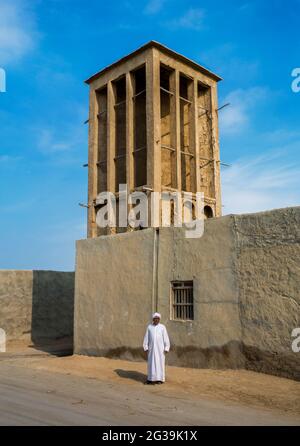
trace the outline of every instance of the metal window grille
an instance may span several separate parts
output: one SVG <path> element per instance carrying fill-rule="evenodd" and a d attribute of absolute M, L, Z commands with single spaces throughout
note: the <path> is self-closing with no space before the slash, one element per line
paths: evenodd
<path fill-rule="evenodd" d="M 172 284 L 172 319 L 177 320 L 194 320 L 193 294 L 193 281 L 173 281 Z"/>

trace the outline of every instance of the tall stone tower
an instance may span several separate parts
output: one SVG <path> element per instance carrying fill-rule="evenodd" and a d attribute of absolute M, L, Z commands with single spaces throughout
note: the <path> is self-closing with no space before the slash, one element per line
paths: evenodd
<path fill-rule="evenodd" d="M 152 41 L 95 74 L 86 81 L 90 88 L 89 127 L 88 185 L 88 237 L 96 237 L 104 232 L 96 226 L 96 216 L 97 210 L 96 197 L 100 192 L 107 191 L 118 193 L 119 184 L 127 184 L 128 192 L 136 191 L 155 192 L 170 191 L 203 192 L 205 203 L 204 214 L 208 217 L 217 217 L 221 215 L 220 181 L 220 165 L 218 136 L 217 83 L 221 78 L 196 63 L 156 42 Z"/>

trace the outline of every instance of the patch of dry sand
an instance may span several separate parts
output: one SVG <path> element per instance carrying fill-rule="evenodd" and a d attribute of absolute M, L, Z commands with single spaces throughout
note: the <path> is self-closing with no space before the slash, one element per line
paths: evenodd
<path fill-rule="evenodd" d="M 160 394 L 167 396 L 186 397 L 193 399 L 210 398 L 239 404 L 276 410 L 291 414 L 300 414 L 300 383 L 292 380 L 244 370 L 220 370 L 183 368 L 168 366 L 166 371 L 167 381 L 163 386 L 147 386 L 148 391 L 155 391 L 159 390 Z M 87 377 L 109 382 L 138 387 L 142 385 L 146 378 L 146 363 L 140 362 L 133 362 L 96 357 L 74 355 L 66 357 L 20 358 L 15 360 L 21 366 L 53 372 Z"/>

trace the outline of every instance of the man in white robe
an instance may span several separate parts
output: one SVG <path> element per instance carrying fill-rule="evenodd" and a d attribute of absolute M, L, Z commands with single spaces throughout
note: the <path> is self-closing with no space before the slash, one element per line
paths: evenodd
<path fill-rule="evenodd" d="M 154 383 L 162 384 L 165 380 L 165 353 L 169 351 L 170 347 L 170 343 L 167 331 L 165 326 L 160 323 L 161 315 L 158 313 L 154 313 L 152 317 L 153 321 L 147 328 L 143 344 L 144 351 L 148 352 L 148 375 L 147 384 L 156 384 Z"/>

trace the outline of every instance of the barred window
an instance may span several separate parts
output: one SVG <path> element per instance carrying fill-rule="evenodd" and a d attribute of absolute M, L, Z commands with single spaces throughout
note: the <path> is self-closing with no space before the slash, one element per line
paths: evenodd
<path fill-rule="evenodd" d="M 172 301 L 171 316 L 173 320 L 194 320 L 193 295 L 193 281 L 175 281 L 171 283 L 172 287 Z"/>

